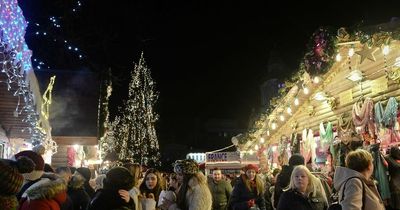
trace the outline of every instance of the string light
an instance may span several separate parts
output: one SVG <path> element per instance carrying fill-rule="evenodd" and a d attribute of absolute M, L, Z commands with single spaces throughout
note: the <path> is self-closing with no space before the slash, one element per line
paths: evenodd
<path fill-rule="evenodd" d="M 285 120 L 285 118 L 283 114 L 280 115 L 280 120 L 283 121 Z"/>
<path fill-rule="evenodd" d="M 22 114 L 22 112 L 26 113 L 26 117 L 21 121 L 28 124 L 28 127 L 22 129 L 22 132 L 28 131 L 31 135 L 31 141 L 33 145 L 43 144 L 48 151 L 56 152 L 57 145 L 51 138 L 50 127 L 43 128 L 40 116 L 36 111 L 35 97 L 31 89 L 31 85 L 29 79 L 26 79 L 26 75 L 33 74 L 31 59 L 31 52 L 25 42 L 24 35 L 27 24 L 17 1 L 13 0 L 3 0 L 0 9 L 0 57 L 4 58 L 0 62 L 1 70 L 6 76 L 6 81 L 0 81 L 6 83 L 8 91 L 11 91 L 11 86 L 14 85 L 18 88 L 14 91 L 14 95 L 18 98 L 16 109 L 14 115 Z M 25 104 L 21 107 L 20 100 L 23 99 Z"/>
<path fill-rule="evenodd" d="M 290 106 L 288 106 L 287 111 L 288 114 L 292 114 L 292 110 Z"/>
<path fill-rule="evenodd" d="M 309 95 L 309 91 L 308 87 L 304 87 L 303 92 L 303 93 L 307 95 L 308 93 Z"/>
<path fill-rule="evenodd" d="M 342 57 L 340 54 L 341 53 L 338 53 L 335 58 L 336 61 L 339 62 L 341 61 Z"/>
<path fill-rule="evenodd" d="M 266 141 L 265 140 L 262 136 L 260 139 L 260 143 L 262 144 Z"/>
<path fill-rule="evenodd" d="M 354 48 L 350 48 L 348 54 L 349 57 L 352 57 L 354 54 L 355 53 Z"/>
<path fill-rule="evenodd" d="M 260 149 L 258 148 L 260 147 L 256 144 L 254 148 L 256 150 Z"/>
<path fill-rule="evenodd" d="M 296 97 L 294 101 L 295 106 L 298 106 L 299 104 L 299 99 Z"/>

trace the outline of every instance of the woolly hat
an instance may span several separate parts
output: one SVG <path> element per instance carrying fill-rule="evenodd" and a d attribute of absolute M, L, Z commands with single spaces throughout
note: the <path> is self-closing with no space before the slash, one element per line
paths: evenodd
<path fill-rule="evenodd" d="M 116 190 L 123 189 L 128 191 L 133 188 L 134 180 L 133 176 L 131 174 L 127 168 L 121 167 L 118 166 L 111 169 L 107 172 L 106 177 L 104 181 L 104 188 L 107 189 L 112 189 Z"/>
<path fill-rule="evenodd" d="M 89 182 L 91 178 L 91 173 L 90 169 L 82 167 L 78 168 L 75 170 L 82 175 L 86 180 L 86 182 Z"/>
<path fill-rule="evenodd" d="M 20 157 L 17 161 L 9 160 L 0 160 L 0 195 L 3 196 L 10 196 L 15 194 L 19 192 L 24 180 L 24 178 L 21 173 L 26 172 L 30 172 L 32 171 L 34 166 L 33 162 L 29 159 L 25 157 Z"/>
<path fill-rule="evenodd" d="M 44 164 L 45 166 L 44 160 L 42 157 L 42 156 L 35 152 L 30 150 L 26 150 L 28 151 L 23 151 L 18 153 L 14 155 L 15 159 L 17 159 L 20 157 L 27 157 L 33 161 L 35 165 L 35 167 L 33 171 L 29 173 L 24 173 L 22 174 L 26 180 L 30 180 L 33 181 L 38 179 L 43 175 L 44 171 Z"/>
<path fill-rule="evenodd" d="M 251 170 L 256 170 L 254 171 L 258 172 L 259 168 L 257 165 L 253 164 L 249 164 L 244 167 L 244 171 Z"/>
<path fill-rule="evenodd" d="M 184 174 L 195 174 L 199 172 L 199 168 L 197 163 L 194 160 L 190 159 L 185 159 L 183 160 L 176 160 L 174 164 L 173 163 L 174 171 L 175 173 Z"/>
<path fill-rule="evenodd" d="M 289 159 L 289 165 L 292 166 L 303 165 L 305 164 L 305 160 L 303 156 L 301 154 L 297 153 L 293 154 Z"/>

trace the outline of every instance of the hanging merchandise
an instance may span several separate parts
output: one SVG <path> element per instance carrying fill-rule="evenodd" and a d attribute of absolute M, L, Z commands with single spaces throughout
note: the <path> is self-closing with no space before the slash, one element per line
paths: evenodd
<path fill-rule="evenodd" d="M 373 176 L 375 180 L 377 180 L 378 184 L 377 186 L 382 199 L 385 200 L 385 199 L 389 199 L 391 195 L 390 196 L 389 181 L 387 175 L 387 166 L 386 168 L 383 162 L 386 162 L 384 158 L 382 156 L 380 152 L 380 144 L 375 144 L 370 146 L 370 151 L 372 155 L 374 160 L 373 163 L 374 167 Z"/>
<path fill-rule="evenodd" d="M 352 113 L 353 122 L 355 126 L 360 128 L 361 130 L 360 131 L 363 137 L 364 141 L 373 144 L 375 143 L 375 137 L 376 139 L 375 132 L 374 119 L 373 110 L 374 106 L 373 101 L 371 98 L 367 98 L 363 101 L 365 102 L 360 101 L 356 102 L 353 106 Z"/>
<path fill-rule="evenodd" d="M 326 128 L 326 130 L 322 121 L 320 124 L 320 139 L 321 147 L 324 151 L 328 150 L 330 146 L 332 143 L 334 137 L 333 134 L 333 128 L 331 122 L 328 122 Z"/>
<path fill-rule="evenodd" d="M 306 163 L 308 163 L 311 159 L 315 158 L 311 155 L 313 154 L 312 149 L 315 147 L 313 146 L 315 142 L 314 141 L 313 131 L 310 129 L 309 128 L 307 133 L 307 129 L 304 129 L 302 135 L 302 155 L 304 156 L 305 162 Z M 314 152 L 315 154 L 315 151 Z"/>
<path fill-rule="evenodd" d="M 375 122 L 377 123 L 378 127 L 378 129 L 381 125 L 387 127 L 394 127 L 397 117 L 397 112 L 398 104 L 396 98 L 392 97 L 390 97 L 384 111 L 383 106 L 381 102 L 380 101 L 375 104 Z"/>
<path fill-rule="evenodd" d="M 296 133 L 292 133 L 291 136 L 291 144 L 290 142 L 291 148 L 291 152 L 292 154 L 296 153 L 300 153 L 300 146 L 301 136 Z"/>
<path fill-rule="evenodd" d="M 352 121 L 352 117 L 350 113 L 348 112 L 344 112 L 346 113 L 341 114 L 339 118 L 338 119 L 338 136 L 339 136 L 341 141 L 350 141 L 352 137 L 352 134 L 354 130 L 354 125 Z"/>

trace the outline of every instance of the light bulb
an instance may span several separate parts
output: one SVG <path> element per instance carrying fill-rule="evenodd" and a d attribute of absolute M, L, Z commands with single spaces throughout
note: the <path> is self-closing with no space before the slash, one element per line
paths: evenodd
<path fill-rule="evenodd" d="M 277 126 L 276 122 L 273 122 L 271 126 L 271 127 L 274 131 L 277 127 Z"/>
<path fill-rule="evenodd" d="M 264 144 L 263 143 L 265 142 L 265 140 L 262 136 L 260 139 L 260 143 Z"/>
<path fill-rule="evenodd" d="M 283 116 L 281 113 L 280 118 L 280 120 L 283 121 L 285 120 L 284 114 Z"/>
<path fill-rule="evenodd" d="M 350 48 L 348 53 L 349 57 L 352 57 L 354 54 L 354 48 Z"/>
<path fill-rule="evenodd" d="M 342 58 L 339 52 L 336 56 L 336 61 L 339 62 L 340 62 Z"/>
<path fill-rule="evenodd" d="M 259 149 L 259 146 L 257 145 L 255 145 L 254 149 L 257 150 Z"/>
<path fill-rule="evenodd" d="M 315 76 L 313 80 L 314 82 L 314 83 L 318 84 L 320 82 L 320 78 L 317 76 Z"/>
<path fill-rule="evenodd" d="M 270 132 L 271 131 L 267 130 L 267 136 L 270 136 Z"/>
<path fill-rule="evenodd" d="M 294 101 L 294 103 L 297 107 L 299 104 L 299 99 L 296 97 Z"/>
<path fill-rule="evenodd" d="M 292 110 L 290 106 L 287 108 L 287 113 L 290 114 L 292 113 Z"/>
<path fill-rule="evenodd" d="M 304 94 L 308 95 L 306 94 L 309 94 L 309 89 L 306 87 L 305 86 L 303 90 Z"/>
<path fill-rule="evenodd" d="M 253 153 L 253 150 L 252 149 L 249 151 L 250 155 L 254 154 Z"/>
<path fill-rule="evenodd" d="M 389 45 L 385 45 L 382 50 L 382 52 L 384 55 L 388 55 L 390 50 Z"/>

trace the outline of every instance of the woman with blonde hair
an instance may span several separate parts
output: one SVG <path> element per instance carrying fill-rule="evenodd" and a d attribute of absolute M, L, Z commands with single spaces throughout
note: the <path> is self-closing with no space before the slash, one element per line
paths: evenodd
<path fill-rule="evenodd" d="M 343 210 L 384 210 L 385 208 L 372 176 L 374 168 L 372 155 L 368 151 L 361 149 L 357 149 L 357 150 L 350 152 L 346 157 L 345 161 L 346 167 L 337 167 L 334 176 L 334 187 L 339 193 L 339 200 Z"/>
<path fill-rule="evenodd" d="M 302 165 L 300 165 L 295 167 L 291 175 L 290 182 L 288 187 L 283 193 L 280 198 L 277 208 L 277 210 L 289 210 L 293 209 L 302 210 L 327 210 L 328 204 L 324 189 L 319 179 L 313 175 L 311 173 L 307 167 Z"/>
<path fill-rule="evenodd" d="M 251 164 L 249 164 L 244 167 L 245 174 L 242 174 L 235 184 L 228 205 L 228 209 L 230 208 L 234 210 L 241 210 L 254 209 L 265 210 L 266 208 L 264 193 L 265 193 L 264 184 L 261 178 L 257 175 L 258 171 L 258 166 Z"/>

